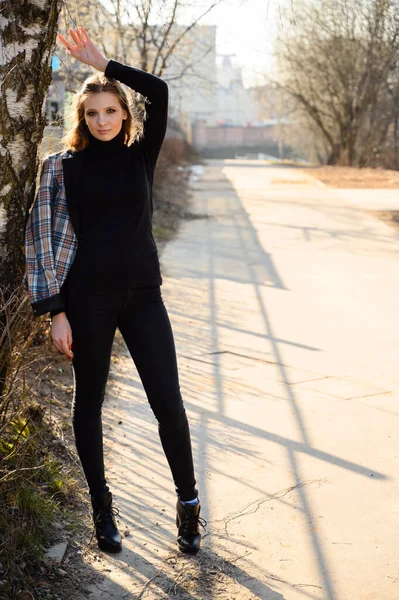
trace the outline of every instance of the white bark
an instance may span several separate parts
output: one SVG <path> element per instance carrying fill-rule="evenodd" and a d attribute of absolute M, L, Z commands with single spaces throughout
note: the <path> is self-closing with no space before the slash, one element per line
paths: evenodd
<path fill-rule="evenodd" d="M 23 252 L 27 208 L 31 206 L 35 193 L 38 163 L 37 156 L 38 146 L 41 141 L 45 124 L 45 100 L 51 80 L 51 60 L 56 48 L 56 34 L 58 30 L 58 19 L 63 0 L 32 0 L 18 5 L 7 3 L 2 7 L 0 19 L 0 52 L 1 82 L 0 141 L 0 284 L 2 288 L 7 287 L 10 292 L 19 285 L 25 268 L 25 259 Z"/>

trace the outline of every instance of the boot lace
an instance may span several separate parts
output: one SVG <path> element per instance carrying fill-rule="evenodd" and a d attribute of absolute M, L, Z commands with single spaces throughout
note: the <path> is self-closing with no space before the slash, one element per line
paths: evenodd
<path fill-rule="evenodd" d="M 111 505 L 110 507 L 100 508 L 94 520 L 93 530 L 89 541 L 87 544 L 88 548 L 90 546 L 93 540 L 96 529 L 96 525 L 102 523 L 106 524 L 108 522 L 112 522 L 113 526 L 117 528 L 115 520 L 115 516 L 119 516 L 119 509 Z"/>
<path fill-rule="evenodd" d="M 188 514 L 186 510 L 186 515 L 184 519 L 181 523 L 182 530 L 186 536 L 187 535 L 193 532 L 197 533 L 196 532 L 197 524 L 198 524 L 205 530 L 207 525 L 207 521 L 203 518 L 195 515 Z"/>
<path fill-rule="evenodd" d="M 108 507 L 100 508 L 98 513 L 95 519 L 95 525 L 111 523 L 116 528 L 115 516 L 119 516 L 119 508 L 112 506 Z"/>

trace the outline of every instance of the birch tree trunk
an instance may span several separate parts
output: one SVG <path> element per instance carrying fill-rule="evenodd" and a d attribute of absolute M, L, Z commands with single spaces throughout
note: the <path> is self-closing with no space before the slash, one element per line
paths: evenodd
<path fill-rule="evenodd" d="M 0 109 L 0 284 L 3 304 L 19 289 L 25 271 L 24 238 L 28 211 L 34 199 L 38 165 L 38 151 L 45 125 L 45 102 L 52 75 L 51 63 L 56 44 L 56 36 L 62 0 L 14 0 L 10 2 L 1 2 L 0 23 L 0 80 L 1 84 Z M 3 389 L 8 363 L 4 357 L 0 364 L 0 395 Z M 1 332 L 6 327 L 4 311 L 0 315 Z"/>

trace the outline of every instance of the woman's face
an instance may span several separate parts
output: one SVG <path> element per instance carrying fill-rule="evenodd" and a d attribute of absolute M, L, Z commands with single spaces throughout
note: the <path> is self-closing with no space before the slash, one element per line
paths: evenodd
<path fill-rule="evenodd" d="M 104 92 L 94 93 L 84 100 L 84 119 L 92 135 L 98 139 L 104 141 L 108 141 L 114 138 L 121 130 L 123 119 L 127 118 L 127 111 L 123 109 L 120 104 L 118 96 L 110 92 Z"/>

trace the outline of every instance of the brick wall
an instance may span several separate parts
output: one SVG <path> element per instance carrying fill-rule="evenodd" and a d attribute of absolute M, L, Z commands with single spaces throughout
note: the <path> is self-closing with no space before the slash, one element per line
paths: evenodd
<path fill-rule="evenodd" d="M 199 149 L 204 148 L 245 147 L 259 146 L 264 142 L 276 142 L 276 128 L 274 125 L 261 127 L 241 126 L 223 127 L 225 126 L 213 127 L 206 126 L 205 121 L 196 121 L 193 126 L 192 130 L 193 134 L 193 145 Z"/>

